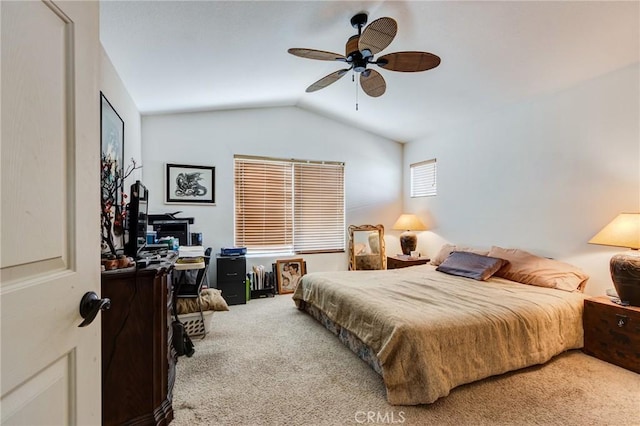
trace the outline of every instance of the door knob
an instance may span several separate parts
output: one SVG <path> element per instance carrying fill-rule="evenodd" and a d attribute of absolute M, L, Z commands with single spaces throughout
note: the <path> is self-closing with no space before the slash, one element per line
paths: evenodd
<path fill-rule="evenodd" d="M 90 324 L 94 320 L 97 315 L 99 311 L 106 310 L 110 308 L 111 302 L 109 298 L 100 299 L 95 292 L 91 291 L 84 294 L 81 300 L 79 309 L 81 317 L 85 319 L 78 327 L 84 327 Z"/>

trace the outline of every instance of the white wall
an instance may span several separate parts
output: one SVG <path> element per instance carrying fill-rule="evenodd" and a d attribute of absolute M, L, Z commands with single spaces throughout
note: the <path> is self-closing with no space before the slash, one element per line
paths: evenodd
<path fill-rule="evenodd" d="M 132 157 L 140 165 L 142 157 L 141 145 L 142 141 L 141 134 L 141 117 L 136 106 L 105 51 L 101 45 L 100 68 L 100 77 L 99 88 L 123 120 L 124 122 L 124 166 L 126 167 L 130 164 Z M 125 190 L 128 192 L 129 185 L 142 176 L 141 170 L 136 170 L 130 176 L 125 183 Z M 100 101 L 98 93 L 97 102 Z"/>
<path fill-rule="evenodd" d="M 131 159 L 134 158 L 137 164 L 141 164 L 141 145 L 142 141 L 141 136 L 141 117 L 136 106 L 101 44 L 100 53 L 100 64 L 99 89 L 111 104 L 124 122 L 124 154 L 123 159 L 125 168 L 131 164 Z M 125 180 L 124 192 L 128 195 L 130 186 L 134 181 L 141 178 L 141 170 L 134 170 L 132 174 Z M 124 242 L 115 241 L 116 248 L 123 247 Z M 101 142 L 99 139 L 96 143 L 96 148 L 99 152 Z M 96 102 L 100 102 L 100 93 L 96 94 Z"/>
<path fill-rule="evenodd" d="M 271 108 L 146 116 L 142 117 L 143 153 L 143 181 L 150 191 L 150 212 L 155 213 L 182 211 L 179 217 L 195 217 L 191 232 L 203 232 L 204 246 L 211 246 L 217 253 L 221 247 L 234 246 L 233 154 L 345 162 L 346 224 L 383 224 L 389 231 L 388 252 L 395 252 L 400 247 L 390 228 L 400 212 L 402 197 L 402 146 L 397 143 L 339 123 L 295 107 Z M 164 204 L 164 169 L 167 162 L 182 164 L 216 166 L 215 206 Z M 346 253 L 304 255 L 309 271 L 346 269 L 348 265 Z M 248 258 L 248 266 L 260 264 L 269 266 L 276 258 Z M 215 264 L 211 273 L 215 277 Z"/>
<path fill-rule="evenodd" d="M 405 145 L 404 158 L 404 210 L 415 212 L 430 223 L 431 230 L 419 235 L 419 250 L 434 255 L 444 241 L 481 246 L 517 247 L 545 256 L 557 258 L 579 266 L 591 276 L 585 293 L 599 295 L 612 286 L 607 265 L 612 254 L 624 250 L 586 244 L 588 240 L 619 213 L 625 211 L 640 211 L 640 188 L 639 69 L 637 64 L 558 93 L 550 94 L 503 110 L 490 113 L 458 128 L 448 130 L 432 137 Z M 412 199 L 409 195 L 409 164 L 437 157 L 438 171 L 438 196 Z"/>

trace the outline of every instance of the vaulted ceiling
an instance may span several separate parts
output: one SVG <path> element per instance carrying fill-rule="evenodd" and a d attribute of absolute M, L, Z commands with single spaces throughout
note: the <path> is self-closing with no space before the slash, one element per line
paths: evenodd
<path fill-rule="evenodd" d="M 543 1 L 537 2 L 427 1 L 102 1 L 100 6 L 101 22 L 100 35 L 102 44 L 141 113 L 145 114 L 292 105 L 321 114 L 400 142 L 423 138 L 434 132 L 525 100 L 547 95 L 638 62 L 640 50 L 640 2 L 603 2 Z M 381 54 L 416 50 L 434 53 L 442 58 L 441 66 L 425 72 L 407 73 L 379 70 L 388 84 L 386 93 L 378 98 L 369 98 L 353 83 L 350 75 L 317 92 L 305 93 L 306 88 L 321 77 L 345 67 L 342 63 L 299 58 L 287 53 L 287 48 L 298 47 L 344 53 L 346 39 L 357 32 L 350 24 L 351 16 L 362 11 L 369 13 L 369 22 L 388 15 L 398 22 L 398 33 L 394 40 Z"/>

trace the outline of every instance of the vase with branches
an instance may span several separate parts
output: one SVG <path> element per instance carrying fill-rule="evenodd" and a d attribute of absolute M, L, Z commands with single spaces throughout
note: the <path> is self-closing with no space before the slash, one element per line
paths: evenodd
<path fill-rule="evenodd" d="M 126 216 L 126 194 L 124 190 L 124 182 L 134 171 L 141 168 L 132 157 L 131 164 L 125 169 L 114 159 L 110 155 L 103 153 L 101 157 L 101 240 L 110 255 L 117 256 L 116 238 L 122 238 L 124 231 L 124 223 Z"/>

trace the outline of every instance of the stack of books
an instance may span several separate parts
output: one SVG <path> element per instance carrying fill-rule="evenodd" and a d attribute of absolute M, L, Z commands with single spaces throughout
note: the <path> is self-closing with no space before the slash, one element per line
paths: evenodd
<path fill-rule="evenodd" d="M 178 259 L 176 260 L 175 269 L 179 270 L 186 269 L 199 269 L 204 268 L 204 246 L 180 246 L 178 249 Z"/>

